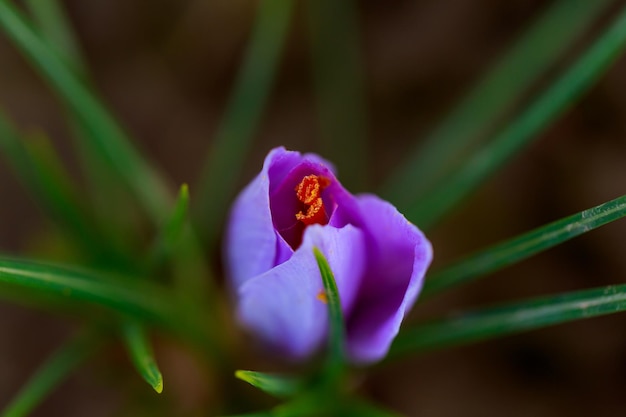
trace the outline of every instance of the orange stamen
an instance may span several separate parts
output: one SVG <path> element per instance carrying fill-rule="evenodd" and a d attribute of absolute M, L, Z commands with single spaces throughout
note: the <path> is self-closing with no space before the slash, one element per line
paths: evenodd
<path fill-rule="evenodd" d="M 295 189 L 298 200 L 307 206 L 306 213 L 301 211 L 296 214 L 296 219 L 302 222 L 306 225 L 317 224 L 327 224 L 326 212 L 321 195 L 322 190 L 330 184 L 330 179 L 323 177 L 319 177 L 316 175 L 309 175 L 304 177 Z"/>

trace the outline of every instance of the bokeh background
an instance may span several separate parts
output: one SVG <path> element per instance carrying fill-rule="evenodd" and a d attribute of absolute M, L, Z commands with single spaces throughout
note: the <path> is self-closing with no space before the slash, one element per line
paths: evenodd
<path fill-rule="evenodd" d="M 146 156 L 168 175 L 173 184 L 190 183 L 191 197 L 245 50 L 258 2 L 246 0 L 154 0 L 150 1 L 96 0 L 64 1 L 98 91 Z M 621 314 L 574 323 L 416 357 L 364 372 L 353 382 L 373 400 L 409 416 L 613 416 L 626 414 L 626 315 Z M 364 88 L 362 102 L 367 114 L 362 126 L 368 174 L 357 190 L 375 191 L 394 168 L 552 2 L 543 0 L 358 0 L 359 51 Z M 626 179 L 626 54 L 612 66 L 593 89 L 475 194 L 430 232 L 438 266 L 466 253 L 624 194 Z M 214 381 L 197 370 L 196 360 L 169 339 L 157 338 L 156 354 L 165 378 L 165 393 L 158 398 L 134 373 L 122 348 L 113 347 L 69 379 L 40 406 L 34 416 L 205 415 L 197 411 L 210 404 Z M 412 319 L 534 296 L 625 282 L 626 272 L 626 222 L 619 221 L 456 291 L 416 306 Z M 310 41 L 304 2 L 298 2 L 276 82 L 239 182 L 242 186 L 259 170 L 266 151 L 279 145 L 304 151 L 323 152 L 315 104 Z M 72 332 L 79 320 L 1 300 L 0 308 L 0 410 L 38 366 Z M 0 37 L 0 104 L 23 129 L 47 131 L 68 167 L 80 179 L 81 175 L 60 104 L 2 33 Z M 52 257 L 55 230 L 2 161 L 0 165 L 0 252 Z M 625 2 L 616 1 L 528 94 L 541 90 L 580 53 Z M 342 161 L 336 161 L 341 179 Z"/>

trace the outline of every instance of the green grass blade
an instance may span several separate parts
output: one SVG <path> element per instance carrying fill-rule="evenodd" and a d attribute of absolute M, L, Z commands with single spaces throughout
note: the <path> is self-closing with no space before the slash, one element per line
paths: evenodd
<path fill-rule="evenodd" d="M 183 184 L 180 188 L 177 200 L 176 200 L 173 211 L 165 227 L 164 234 L 166 242 L 170 246 L 174 246 L 179 238 L 188 219 L 189 205 L 189 190 L 187 184 Z"/>
<path fill-rule="evenodd" d="M 111 173 L 110 166 L 103 159 L 99 150 L 84 144 L 90 142 L 88 130 L 75 120 L 70 112 L 64 111 L 67 121 L 73 132 L 76 146 L 81 165 L 88 181 L 88 190 L 98 190 L 88 195 L 94 208 L 94 212 L 101 224 L 107 224 L 107 230 L 110 238 L 115 238 L 120 243 L 129 243 L 129 236 L 140 234 L 138 228 L 142 226 L 136 221 L 135 202 L 128 189 L 119 186 L 119 178 Z M 28 7 L 32 13 L 36 29 L 47 46 L 60 56 L 71 70 L 89 85 L 89 78 L 87 72 L 87 67 L 81 54 L 72 29 L 62 7 L 59 7 L 59 2 L 54 0 L 45 1 L 33 0 L 26 0 Z M 116 205 L 111 205 L 110 201 L 115 201 Z"/>
<path fill-rule="evenodd" d="M 181 235 L 188 220 L 189 202 L 189 192 L 187 184 L 183 184 L 180 189 L 171 214 L 162 227 L 148 257 L 150 266 L 149 264 L 148 270 L 153 270 L 158 268 L 164 263 L 166 259 L 170 257 L 174 248 L 178 245 Z"/>
<path fill-rule="evenodd" d="M 611 0 L 590 1 L 586 0 L 557 0 L 523 35 L 491 71 L 487 74 L 425 139 L 396 171 L 390 176 L 382 190 L 382 195 L 403 209 L 412 202 L 419 201 L 425 192 L 432 189 L 442 177 L 479 139 L 483 138 L 523 95 L 531 85 L 555 63 L 569 46 L 582 35 L 600 13 L 610 4 Z"/>
<path fill-rule="evenodd" d="M 309 0 L 307 4 L 311 36 L 317 110 L 323 147 L 323 155 L 341 166 L 341 180 L 350 190 L 364 190 L 367 183 L 367 143 L 365 99 L 363 88 L 364 83 L 363 64 L 360 54 L 357 5 L 355 0 Z"/>
<path fill-rule="evenodd" d="M 129 320 L 122 323 L 122 330 L 124 341 L 131 357 L 133 363 L 135 367 L 144 380 L 158 393 L 162 393 L 163 387 L 163 378 L 154 358 L 151 347 L 143 328 L 139 323 Z"/>
<path fill-rule="evenodd" d="M 293 396 L 301 389 L 302 385 L 301 381 L 293 377 L 288 377 L 280 375 L 270 374 L 252 371 L 242 370 L 237 370 L 235 373 L 236 378 L 246 382 L 255 387 L 269 394 L 279 398 L 285 398 Z"/>
<path fill-rule="evenodd" d="M 1 415 L 3 417 L 26 417 L 41 401 L 50 392 L 65 378 L 90 356 L 94 353 L 98 346 L 96 339 L 92 336 L 81 335 L 69 342 L 58 350 L 31 378 L 12 401 L 6 406 Z"/>
<path fill-rule="evenodd" d="M 437 349 L 503 336 L 514 333 L 581 319 L 620 312 L 626 310 L 626 285 L 617 285 L 539 298 L 508 305 L 455 315 L 450 318 L 419 325 L 401 332 L 394 342 L 390 351 L 390 359 L 398 355 Z"/>
<path fill-rule="evenodd" d="M 77 78 L 58 56 L 34 31 L 13 5 L 8 0 L 0 0 L 0 25 L 15 44 L 40 72 L 46 81 L 53 87 L 75 118 L 78 124 L 88 133 L 89 145 L 95 154 L 99 154 L 124 183 L 128 185 L 153 221 L 158 224 L 163 220 L 163 208 L 168 207 L 169 198 L 164 181 L 146 162 L 132 145 L 127 136 L 105 108 Z"/>
<path fill-rule="evenodd" d="M 279 60 L 286 36 L 295 1 L 291 0 L 266 0 L 259 3 L 259 9 L 246 54 L 238 76 L 223 119 L 218 129 L 203 169 L 202 175 L 200 179 L 196 217 L 204 240 L 210 244 L 216 239 L 229 201 L 233 194 L 240 169 L 243 165 L 253 137 L 264 109 L 276 75 Z"/>
<path fill-rule="evenodd" d="M 6 162 L 15 172 L 20 179 L 34 195 L 45 208 L 66 224 L 69 229 L 78 234 L 84 234 L 83 229 L 86 231 L 90 230 L 83 214 L 78 209 L 81 205 L 66 177 L 56 169 L 49 169 L 50 165 L 37 164 L 26 144 L 27 139 L 22 136 L 0 110 L 0 151 Z"/>
<path fill-rule="evenodd" d="M 329 369 L 328 373 L 332 376 L 338 375 L 341 371 L 345 362 L 345 330 L 344 321 L 339 294 L 333 273 L 324 255 L 318 248 L 314 247 L 313 251 L 321 274 L 325 292 L 329 316 Z"/>
<path fill-rule="evenodd" d="M 100 255 L 113 256 L 112 252 L 103 245 L 103 233 L 97 226 L 80 198 L 70 177 L 64 170 L 47 138 L 42 135 L 26 137 L 18 132 L 4 114 L 0 110 L 0 153 L 19 178 L 46 212 L 74 238 L 79 247 L 91 253 Z"/>
<path fill-rule="evenodd" d="M 211 328 L 207 323 L 208 314 L 204 306 L 196 305 L 185 299 L 184 303 L 167 289 L 148 280 L 131 277 L 114 277 L 87 270 L 37 262 L 4 258 L 0 258 L 0 290 L 25 290 L 34 295 L 50 297 L 83 307 L 87 305 L 101 306 L 120 315 L 158 326 L 194 344 L 218 360 L 225 361 L 214 336 L 210 333 Z"/>
<path fill-rule="evenodd" d="M 67 18 L 62 7 L 59 6 L 59 2 L 55 0 L 49 0 L 45 1 L 37 0 L 26 0 L 26 4 L 33 15 L 34 20 L 42 36 L 47 42 L 49 46 L 55 49 L 75 73 L 82 74 L 86 72 L 77 43 L 75 39 Z"/>
<path fill-rule="evenodd" d="M 464 165 L 440 182 L 436 189 L 417 203 L 413 204 L 405 214 L 415 223 L 427 228 L 431 226 L 466 196 L 474 190 L 532 139 L 536 137 L 547 125 L 557 117 L 592 85 L 609 65 L 617 59 L 626 44 L 626 7 L 621 10 L 612 24 L 579 60 L 523 113 L 488 144 L 470 157 Z"/>
<path fill-rule="evenodd" d="M 568 240 L 626 216 L 626 196 L 622 196 L 613 200 L 551 223 L 476 253 L 434 274 L 427 279 L 421 294 L 421 298 L 429 296 L 480 277 L 520 261 L 564 242 Z"/>
<path fill-rule="evenodd" d="M 189 221 L 189 192 L 188 187 L 185 183 L 181 188 L 177 199 L 169 219 L 163 226 L 147 258 L 146 271 L 157 271 L 169 262 L 171 266 L 176 288 L 182 297 L 196 300 L 201 303 L 208 303 L 212 304 L 216 301 L 212 297 L 216 292 L 213 286 L 213 277 L 211 269 L 207 264 L 201 244 Z"/>

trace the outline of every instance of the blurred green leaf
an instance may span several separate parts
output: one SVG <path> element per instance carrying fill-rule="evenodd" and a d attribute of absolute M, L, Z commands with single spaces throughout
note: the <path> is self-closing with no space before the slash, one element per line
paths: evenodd
<path fill-rule="evenodd" d="M 589 231 L 626 216 L 626 195 L 554 222 L 476 253 L 434 274 L 427 279 L 420 297 L 426 297 L 485 275 L 520 261 Z"/>
<path fill-rule="evenodd" d="M 84 303 L 101 306 L 133 318 L 160 326 L 201 346 L 213 351 L 216 349 L 214 341 L 208 332 L 208 327 L 205 320 L 206 312 L 198 310 L 200 306 L 181 306 L 181 301 L 164 288 L 147 280 L 128 278 L 117 278 L 107 275 L 99 274 L 89 270 L 15 259 L 0 258 L 0 287 L 27 289 L 31 292 L 44 294 L 66 300 L 67 302 Z"/>
<path fill-rule="evenodd" d="M 164 238 L 168 246 L 175 246 L 182 233 L 184 226 L 188 219 L 189 205 L 189 190 L 187 184 L 183 184 L 180 188 L 177 200 L 176 200 L 173 211 L 164 229 Z"/>
<path fill-rule="evenodd" d="M 67 17 L 63 9 L 57 0 L 26 0 L 26 4 L 33 15 L 36 25 L 41 33 L 41 37 L 46 41 L 51 48 L 55 49 L 58 55 L 62 57 L 69 67 L 77 74 L 84 74 L 86 71 L 80 55 L 78 46 L 70 27 Z"/>
<path fill-rule="evenodd" d="M 192 228 L 189 217 L 189 192 L 187 184 L 183 184 L 180 189 L 179 194 L 169 218 L 163 225 L 152 248 L 150 253 L 147 257 L 146 271 L 157 271 L 168 262 L 171 266 L 176 288 L 181 296 L 202 303 L 214 304 L 216 300 L 212 297 L 218 292 L 213 286 L 214 280 L 211 269 L 207 264 L 201 244 L 195 232 Z"/>
<path fill-rule="evenodd" d="M 213 246 L 226 212 L 226 207 L 232 195 L 243 165 L 275 79 L 279 60 L 285 40 L 295 1 L 291 0 L 266 0 L 259 3 L 259 8 L 249 44 L 224 116 L 215 136 L 205 163 L 199 186 L 198 201 L 196 216 L 204 240 Z"/>
<path fill-rule="evenodd" d="M 78 193 L 70 176 L 64 169 L 47 137 L 43 133 L 26 137 L 18 132 L 4 114 L 0 110 L 0 152 L 9 166 L 14 170 L 18 177 L 26 186 L 37 201 L 53 219 L 76 240 L 77 247 L 83 250 L 85 254 L 100 256 L 108 260 L 114 259 L 119 260 L 121 255 L 105 245 L 104 233 L 94 222 Z"/>
<path fill-rule="evenodd" d="M 323 147 L 323 155 L 336 163 L 341 167 L 342 182 L 351 190 L 363 190 L 367 182 L 367 138 L 364 84 L 363 64 L 360 54 L 359 34 L 357 5 L 355 0 L 308 0 L 307 5 L 311 37 L 317 110 Z"/>
<path fill-rule="evenodd" d="M 161 265 L 167 258 L 171 256 L 173 250 L 178 244 L 185 225 L 188 221 L 189 199 L 189 192 L 187 184 L 183 184 L 180 189 L 171 214 L 166 220 L 160 230 L 156 240 L 152 248 L 151 253 L 148 257 L 151 266 L 148 270 L 152 270 Z"/>
<path fill-rule="evenodd" d="M 480 81 L 415 149 L 407 159 L 388 179 L 382 191 L 383 195 L 402 209 L 414 202 L 420 201 L 425 192 L 436 189 L 444 174 L 448 173 L 454 165 L 458 165 L 478 140 L 484 137 L 524 94 L 563 54 L 566 49 L 578 39 L 598 16 L 613 1 L 609 0 L 590 1 L 586 0 L 559 0 L 554 2 L 507 52 L 496 66 Z"/>
<path fill-rule="evenodd" d="M 122 331 L 125 343 L 136 369 L 146 382 L 158 393 L 162 393 L 163 387 L 163 378 L 154 358 L 151 347 L 143 328 L 139 323 L 131 320 L 126 320 L 122 325 Z"/>
<path fill-rule="evenodd" d="M 514 333 L 581 319 L 620 312 L 626 310 L 626 284 L 606 287 L 537 298 L 517 303 L 457 314 L 449 318 L 418 325 L 401 331 L 391 347 L 389 358 L 394 358 L 399 355 L 443 348 L 503 336 Z"/>
<path fill-rule="evenodd" d="M 325 292 L 325 301 L 328 307 L 329 325 L 329 331 L 328 374 L 330 380 L 336 377 L 342 372 L 345 361 L 345 330 L 344 321 L 339 294 L 333 273 L 324 255 L 318 248 L 314 247 L 313 250 L 321 275 Z"/>
<path fill-rule="evenodd" d="M 460 201 L 473 191 L 532 139 L 536 137 L 548 124 L 561 114 L 579 97 L 590 88 L 593 83 L 621 53 L 626 43 L 626 6 L 621 11 L 611 25 L 578 61 L 559 79 L 548 88 L 531 106 L 509 125 L 488 144 L 474 154 L 458 169 L 439 183 L 436 189 L 408 209 L 405 215 L 415 223 L 423 227 L 430 227 Z"/>
<path fill-rule="evenodd" d="M 91 333 L 87 334 L 82 334 L 70 341 L 47 360 L 35 374 L 30 379 L 13 400 L 6 406 L 1 415 L 3 417 L 20 417 L 27 416 L 46 396 L 50 392 L 56 387 L 72 372 L 94 353 L 99 346 L 99 339 Z"/>
<path fill-rule="evenodd" d="M 102 104 L 80 81 L 58 56 L 37 34 L 13 5 L 8 0 L 0 0 L 0 25 L 21 51 L 55 90 L 87 134 L 88 141 L 87 145 L 106 162 L 122 181 L 130 187 L 154 223 L 159 224 L 164 218 L 163 208 L 168 207 L 169 198 L 164 180 L 146 162 L 133 146 L 127 136 Z"/>
<path fill-rule="evenodd" d="M 298 392 L 302 387 L 301 381 L 296 378 L 279 375 L 243 370 L 237 370 L 234 375 L 239 379 L 246 382 L 255 387 L 269 394 L 279 398 L 284 398 L 292 396 Z"/>

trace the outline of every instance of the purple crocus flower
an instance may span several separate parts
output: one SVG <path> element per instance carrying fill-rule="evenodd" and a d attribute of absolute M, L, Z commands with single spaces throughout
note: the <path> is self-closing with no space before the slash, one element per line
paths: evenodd
<path fill-rule="evenodd" d="M 432 247 L 418 228 L 409 222 L 390 204 L 372 195 L 351 195 L 337 180 L 330 164 L 317 155 L 288 151 L 281 147 L 271 151 L 266 158 L 261 172 L 240 194 L 233 205 L 226 231 L 225 261 L 230 280 L 238 301 L 237 311 L 240 322 L 274 349 L 294 359 L 303 359 L 315 352 L 328 338 L 328 318 L 325 294 L 321 277 L 313 252 L 313 247 L 318 247 L 327 259 L 334 273 L 340 296 L 346 327 L 347 355 L 353 362 L 364 363 L 376 361 L 384 357 L 406 313 L 414 303 L 422 286 L 425 272 L 432 259 Z"/>

